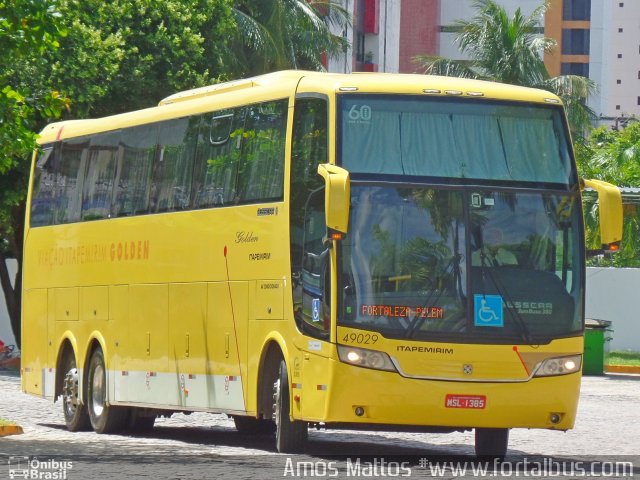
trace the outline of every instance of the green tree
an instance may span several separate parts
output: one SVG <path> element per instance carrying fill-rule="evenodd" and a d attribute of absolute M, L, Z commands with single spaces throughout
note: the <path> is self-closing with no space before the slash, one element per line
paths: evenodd
<path fill-rule="evenodd" d="M 110 2 L 91 0 L 14 0 L 0 5 L 0 142 L 0 278 L 16 338 L 20 342 L 21 271 L 13 288 L 4 260 L 8 257 L 17 259 L 20 270 L 22 263 L 22 241 L 24 226 L 24 208 L 29 172 L 29 161 L 39 130 L 69 106 L 68 116 L 75 118 L 106 115 L 152 106 L 169 93 L 214 82 L 225 72 L 226 38 L 235 31 L 230 0 L 114 0 Z"/>
<path fill-rule="evenodd" d="M 54 87 L 72 99 L 71 118 L 83 118 L 101 116 L 153 106 L 162 98 L 179 90 L 194 88 L 214 83 L 228 73 L 226 41 L 236 29 L 232 15 L 232 0 L 113 0 L 109 2 L 98 0 L 60 0 L 59 9 L 68 34 L 56 51 L 50 51 L 41 56 L 28 58 L 13 69 L 13 74 L 27 85 L 44 85 Z"/>
<path fill-rule="evenodd" d="M 20 342 L 21 276 L 19 271 L 14 286 L 11 281 L 6 262 L 8 258 L 16 258 L 21 265 L 23 204 L 29 163 L 25 159 L 35 147 L 37 136 L 31 127 L 37 119 L 52 119 L 58 117 L 67 100 L 52 89 L 37 87 L 29 87 L 16 83 L 11 75 L 14 64 L 25 58 L 43 54 L 58 47 L 58 39 L 64 34 L 55 0 L 13 0 L 9 2 L 0 1 L 0 285 L 4 294 L 11 323 L 18 343 Z"/>
<path fill-rule="evenodd" d="M 344 52 L 348 44 L 344 38 L 332 33 L 332 28 L 340 31 L 351 22 L 349 14 L 336 0 L 234 0 L 234 15 L 238 28 L 229 46 L 232 72 L 235 76 L 246 76 L 286 69 L 299 69 L 322 70 L 322 54 L 333 56 Z"/>
<path fill-rule="evenodd" d="M 474 5 L 476 16 L 469 21 L 458 20 L 455 25 L 461 30 L 456 38 L 462 53 L 468 54 L 469 60 L 454 60 L 441 57 L 422 55 L 415 57 L 415 63 L 428 74 L 473 78 L 543 89 L 555 93 L 563 100 L 574 135 L 579 136 L 588 129 L 594 118 L 593 112 L 586 104 L 587 97 L 595 90 L 595 84 L 587 78 L 573 75 L 550 77 L 542 57 L 543 53 L 552 51 L 556 46 L 555 40 L 540 36 L 537 32 L 542 18 L 548 7 L 547 1 L 538 7 L 528 16 L 524 16 L 519 7 L 510 19 L 505 9 L 493 0 L 477 0 Z"/>

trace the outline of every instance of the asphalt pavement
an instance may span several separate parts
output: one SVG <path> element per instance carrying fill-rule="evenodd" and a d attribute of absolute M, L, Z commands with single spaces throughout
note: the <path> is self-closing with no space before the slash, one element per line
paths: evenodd
<path fill-rule="evenodd" d="M 0 438 L 0 479 L 11 478 L 109 479 L 114 478 L 226 478 L 230 479 L 332 477 L 378 478 L 405 477 L 474 478 L 467 472 L 457 472 L 452 464 L 434 476 L 433 465 L 454 461 L 459 465 L 473 462 L 473 433 L 433 434 L 330 431 L 311 431 L 307 453 L 299 456 L 281 455 L 276 452 L 273 437 L 241 435 L 235 430 L 232 420 L 223 415 L 202 413 L 180 414 L 158 419 L 154 430 L 145 436 L 101 435 L 91 432 L 69 433 L 64 426 L 61 404 L 20 393 L 19 377 L 0 373 L 0 416 L 19 423 L 25 434 Z M 575 429 L 565 432 L 512 429 L 506 462 L 491 469 L 485 476 L 515 476 L 525 461 L 545 468 L 564 468 L 567 478 L 587 477 L 595 462 L 605 462 L 590 473 L 608 477 L 618 466 L 634 476 L 640 476 L 640 375 L 608 375 L 600 377 L 584 377 Z M 576 463 L 588 465 L 586 475 L 581 475 Z M 537 477 L 558 477 L 551 472 Z"/>

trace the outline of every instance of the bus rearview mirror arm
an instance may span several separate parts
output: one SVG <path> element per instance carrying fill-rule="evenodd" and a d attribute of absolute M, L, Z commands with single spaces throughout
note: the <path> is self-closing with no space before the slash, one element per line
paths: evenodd
<path fill-rule="evenodd" d="M 347 234 L 350 211 L 350 179 L 348 171 L 340 167 L 327 163 L 318 165 L 318 174 L 322 176 L 325 182 L 325 206 L 326 224 L 330 234 L 332 231 Z"/>
<path fill-rule="evenodd" d="M 582 179 L 580 182 L 581 191 L 585 188 L 590 188 L 597 192 L 599 205 L 599 213 L 600 233 L 602 248 L 602 252 L 614 252 L 619 250 L 620 243 L 622 239 L 623 225 L 623 218 L 621 194 L 620 189 L 614 185 L 600 180 L 590 179 Z"/>

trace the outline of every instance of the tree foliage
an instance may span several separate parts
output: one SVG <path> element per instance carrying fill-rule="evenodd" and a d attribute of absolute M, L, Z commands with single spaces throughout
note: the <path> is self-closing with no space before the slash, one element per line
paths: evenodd
<path fill-rule="evenodd" d="M 332 33 L 332 29 L 341 30 L 350 23 L 350 15 L 337 0 L 235 0 L 234 5 L 234 17 L 238 26 L 236 33 L 229 44 L 230 72 L 233 76 L 245 76 L 286 69 L 299 69 L 322 70 L 322 54 L 332 56 L 342 53 L 348 45 L 344 38 Z"/>
<path fill-rule="evenodd" d="M 64 104 L 64 99 L 55 91 L 39 88 L 22 88 L 14 82 L 12 77 L 13 65 L 22 59 L 43 53 L 58 46 L 58 38 L 64 34 L 54 0 L 14 0 L 10 2 L 0 2 L 0 174 L 4 174 L 16 166 L 19 160 L 34 149 L 36 134 L 31 130 L 33 120 L 37 114 L 50 118 L 56 118 Z"/>
<path fill-rule="evenodd" d="M 539 6 L 528 16 L 524 16 L 519 7 L 510 19 L 505 9 L 493 0 L 477 0 L 474 5 L 477 14 L 470 21 L 458 20 L 455 25 L 461 30 L 456 39 L 461 51 L 469 56 L 469 60 L 454 60 L 441 57 L 418 55 L 414 61 L 428 74 L 473 78 L 543 89 L 554 93 L 563 99 L 573 134 L 579 137 L 590 125 L 595 116 L 586 103 L 588 96 L 595 90 L 595 84 L 587 78 L 573 75 L 550 77 L 541 55 L 552 51 L 556 46 L 555 40 L 540 36 L 537 32 L 548 6 L 546 2 Z"/>
<path fill-rule="evenodd" d="M 96 0 L 60 0 L 59 7 L 68 35 L 60 44 L 60 49 L 46 52 L 38 58 L 29 58 L 15 69 L 15 75 L 28 84 L 53 86 L 72 99 L 71 117 L 80 118 L 100 116 L 153 106 L 162 98 L 176 91 L 214 83 L 226 72 L 224 63 L 225 41 L 234 31 L 231 0 L 114 0 L 107 2 Z"/>
<path fill-rule="evenodd" d="M 18 82 L 12 74 L 16 64 L 55 49 L 59 46 L 58 40 L 65 32 L 54 0 L 13 0 L 9 2 L 0 1 L 0 285 L 4 294 L 12 326 L 19 343 L 21 276 L 19 272 L 13 286 L 7 267 L 6 258 L 15 257 L 21 265 L 24 203 L 28 172 L 28 159 L 36 144 L 35 122 L 39 119 L 56 119 L 68 101 L 56 91 L 41 85 L 25 85 Z"/>
<path fill-rule="evenodd" d="M 580 172 L 587 178 L 594 178 L 606 181 L 622 187 L 640 187 L 640 122 L 632 122 L 625 128 L 618 130 L 611 130 L 604 126 L 593 130 L 588 138 L 576 145 L 576 159 Z"/>

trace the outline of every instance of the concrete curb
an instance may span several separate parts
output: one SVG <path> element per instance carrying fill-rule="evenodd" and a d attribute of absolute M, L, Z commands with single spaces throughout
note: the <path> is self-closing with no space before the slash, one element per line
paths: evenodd
<path fill-rule="evenodd" d="M 17 425 L 0 425 L 0 437 L 3 437 L 11 435 L 17 435 L 22 434 L 24 433 L 22 427 L 21 427 Z"/>
<path fill-rule="evenodd" d="M 636 374 L 640 374 L 640 366 L 613 365 L 605 365 L 605 371 L 609 373 L 621 373 Z"/>

